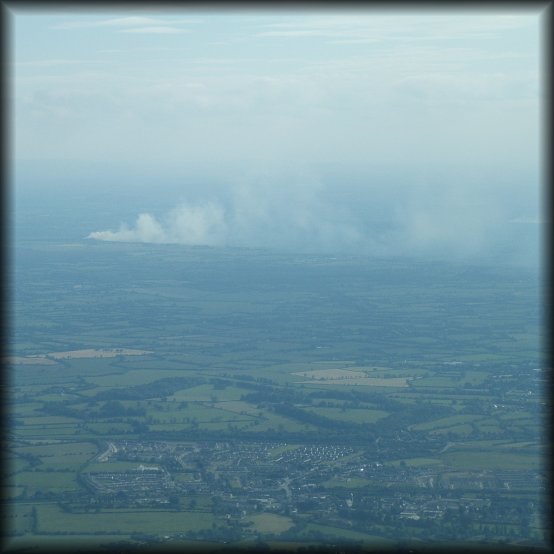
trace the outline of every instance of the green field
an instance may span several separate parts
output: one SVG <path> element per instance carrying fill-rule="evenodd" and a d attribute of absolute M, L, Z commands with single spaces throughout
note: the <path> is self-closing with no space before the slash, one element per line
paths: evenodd
<path fill-rule="evenodd" d="M 350 410 L 345 410 L 341 408 L 311 408 L 309 411 L 333 420 L 357 423 L 363 424 L 364 423 L 374 423 L 378 421 L 389 414 L 383 410 L 363 409 L 365 408 Z"/>
<path fill-rule="evenodd" d="M 279 534 L 291 528 L 294 524 L 291 518 L 268 513 L 266 514 L 253 515 L 250 519 L 253 529 L 260 533 L 264 533 Z"/>
<path fill-rule="evenodd" d="M 369 545 L 376 546 L 382 545 L 385 548 L 389 547 L 394 544 L 396 541 L 375 535 L 362 533 L 346 529 L 325 525 L 311 523 L 306 526 L 306 532 L 314 531 L 326 537 L 341 541 L 360 541 Z"/>
<path fill-rule="evenodd" d="M 6 522 L 34 546 L 43 541 L 89 539 L 105 543 L 132 539 L 146 547 L 153 536 L 168 546 L 190 540 L 202 544 L 252 545 L 256 541 L 305 545 L 349 541 L 404 543 L 472 539 L 536 545 L 544 479 L 544 435 L 538 415 L 544 408 L 544 361 L 538 346 L 543 331 L 535 298 L 540 298 L 537 277 L 523 268 L 434 263 L 370 257 L 289 254 L 243 249 L 81 242 L 75 248 L 40 240 L 20 245 L 21 267 L 18 272 L 14 355 L 20 357 L 73 350 L 132 348 L 151 351 L 151 355 L 61 359 L 49 364 L 17 363 L 10 367 L 9 434 L 5 451 L 9 473 L 4 493 L 13 508 Z"/>
<path fill-rule="evenodd" d="M 541 465 L 541 459 L 535 455 L 511 452 L 507 452 L 503 450 L 496 449 L 492 450 L 473 451 L 471 450 L 449 451 L 444 453 L 440 456 L 444 463 L 453 467 L 467 469 L 520 469 L 524 470 L 533 469 L 540 469 Z"/>
<path fill-rule="evenodd" d="M 83 534 L 107 533 L 112 534 L 125 534 L 136 533 L 139 529 L 141 533 L 157 534 L 165 534 L 210 528 L 214 519 L 211 514 L 191 512 L 149 511 L 111 511 L 96 513 L 69 514 L 52 505 L 37 506 L 37 528 L 40 533 L 63 533 L 70 529 L 72 533 Z"/>
<path fill-rule="evenodd" d="M 21 472 L 16 475 L 15 481 L 19 487 L 24 487 L 27 495 L 31 496 L 38 492 L 51 492 L 58 493 L 64 491 L 78 490 L 79 486 L 77 483 L 75 472 L 70 471 L 66 472 L 52 471 L 34 471 L 32 472 Z"/>

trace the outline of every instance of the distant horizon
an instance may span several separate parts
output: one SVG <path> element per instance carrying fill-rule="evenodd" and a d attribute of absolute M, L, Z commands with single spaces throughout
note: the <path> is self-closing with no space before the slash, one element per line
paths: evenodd
<path fill-rule="evenodd" d="M 547 222 L 540 207 L 542 191 L 539 185 L 527 189 L 521 185 L 524 173 L 503 172 L 496 185 L 482 189 L 478 183 L 485 173 L 468 171 L 464 174 L 444 169 L 426 180 L 423 169 L 418 173 L 407 168 L 343 171 L 311 172 L 282 172 L 282 177 L 260 172 L 241 179 L 242 171 L 222 173 L 198 170 L 183 172 L 183 177 L 170 171 L 160 174 L 155 171 L 129 173 L 123 168 L 110 174 L 104 170 L 73 172 L 62 167 L 40 171 L 41 165 L 19 172 L 19 185 L 13 189 L 15 223 L 19 234 L 29 237 L 37 232 L 32 230 L 42 221 L 40 236 L 46 236 L 50 229 L 58 228 L 56 236 L 80 240 L 90 236 L 101 240 L 263 248 L 294 251 L 337 252 L 387 257 L 408 256 L 419 258 L 466 260 L 478 263 L 492 257 L 499 262 L 504 255 L 507 265 L 536 265 L 540 263 L 540 241 Z M 296 179 L 305 179 L 303 188 L 290 183 L 291 175 Z M 37 195 L 45 185 L 50 191 L 47 199 Z M 444 186 L 444 175 L 453 174 L 449 187 Z M 148 182 L 158 182 L 157 188 L 149 189 Z M 440 225 L 448 225 L 446 232 L 439 233 Z M 40 215 L 48 208 L 50 216 Z"/>
<path fill-rule="evenodd" d="M 183 10 L 146 10 L 55 10 L 40 12 L 13 10 L 14 129 L 13 164 L 16 219 L 22 202 L 32 206 L 34 195 L 57 197 L 50 208 L 52 225 L 98 240 L 275 248 L 289 250 L 362 252 L 375 255 L 477 260 L 504 256 L 508 264 L 537 264 L 546 215 L 542 195 L 540 111 L 544 93 L 541 75 L 541 11 L 536 9 L 393 11 L 371 9 Z M 26 220 L 24 232 L 32 235 L 33 222 Z"/>

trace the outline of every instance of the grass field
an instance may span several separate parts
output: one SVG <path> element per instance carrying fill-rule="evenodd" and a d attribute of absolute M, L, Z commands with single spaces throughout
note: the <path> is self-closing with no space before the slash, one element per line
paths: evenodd
<path fill-rule="evenodd" d="M 27 453 L 39 457 L 42 463 L 41 469 L 51 468 L 56 470 L 65 469 L 74 470 L 91 459 L 97 452 L 97 448 L 94 443 L 86 442 L 73 442 L 66 443 L 26 446 L 20 447 L 19 451 L 23 454 Z"/>
<path fill-rule="evenodd" d="M 252 516 L 248 520 L 252 522 L 252 526 L 257 532 L 264 533 L 279 534 L 293 527 L 294 523 L 290 517 L 283 516 L 276 514 L 265 513 Z"/>
<path fill-rule="evenodd" d="M 234 387 L 228 387 L 222 390 L 216 390 L 212 384 L 205 384 L 179 390 L 169 397 L 170 400 L 183 401 L 212 401 L 213 397 L 217 401 L 240 400 L 240 397 L 246 393 L 246 390 Z"/>
<path fill-rule="evenodd" d="M 389 412 L 378 410 L 361 408 L 357 409 L 350 409 L 344 410 L 340 408 L 324 407 L 317 407 L 313 408 L 306 408 L 306 410 L 333 420 L 357 423 L 374 423 L 387 416 Z"/>
<path fill-rule="evenodd" d="M 360 371 L 354 371 L 347 369 L 328 368 L 326 369 L 321 369 L 291 373 L 294 375 L 310 379 L 311 380 L 330 380 L 348 379 L 365 377 L 365 373 Z"/>
<path fill-rule="evenodd" d="M 411 382 L 411 386 L 417 388 L 433 387 L 434 388 L 453 388 L 459 386 L 459 382 L 455 378 L 446 376 L 433 376 L 431 377 L 424 377 L 415 380 Z"/>
<path fill-rule="evenodd" d="M 217 402 L 211 405 L 215 408 L 237 414 L 249 415 L 258 417 L 264 412 L 252 404 L 244 401 L 227 401 Z"/>
<path fill-rule="evenodd" d="M 327 488 L 333 488 L 337 487 L 342 488 L 359 488 L 368 486 L 371 482 L 369 480 L 361 477 L 349 477 L 347 478 L 334 478 L 327 481 L 323 485 Z"/>
<path fill-rule="evenodd" d="M 83 552 L 90 551 L 100 551 L 105 548 L 108 544 L 123 541 L 133 544 L 138 544 L 131 539 L 131 535 L 119 534 L 115 535 L 105 534 L 100 535 L 82 534 L 60 535 L 52 536 L 41 534 L 34 534 L 30 533 L 23 537 L 15 537 L 7 543 L 5 552 L 26 552 L 31 550 L 34 552 L 58 552 L 62 553 L 79 551 Z"/>
<path fill-rule="evenodd" d="M 277 430 L 282 429 L 288 429 L 293 432 L 300 431 L 312 431 L 316 429 L 313 425 L 301 423 L 274 413 L 264 412 L 264 419 L 256 423 L 250 427 L 251 432 L 261 433 L 271 429 Z"/>
<path fill-rule="evenodd" d="M 18 486 L 25 487 L 27 495 L 31 496 L 37 492 L 53 492 L 57 493 L 65 491 L 78 490 L 79 486 L 76 479 L 76 475 L 73 471 L 65 472 L 39 471 L 28 471 L 18 473 L 15 477 L 15 482 Z"/>
<path fill-rule="evenodd" d="M 108 460 L 107 462 L 94 462 L 89 464 L 84 467 L 85 471 L 90 472 L 114 472 L 132 470 L 136 470 L 140 464 L 140 462 L 128 461 L 112 461 Z"/>
<path fill-rule="evenodd" d="M 453 467 L 467 469 L 516 469 L 529 470 L 533 469 L 537 470 L 541 468 L 541 459 L 535 455 L 499 450 L 485 450 L 477 451 L 471 450 L 447 451 L 440 455 L 444 463 Z"/>
<path fill-rule="evenodd" d="M 331 537 L 339 541 L 360 541 L 376 546 L 383 545 L 384 548 L 389 547 L 396 542 L 396 541 L 382 537 L 351 530 L 325 525 L 314 523 L 309 523 L 306 527 L 306 532 L 315 531 L 320 533 L 324 536 Z"/>
<path fill-rule="evenodd" d="M 25 487 L 16 485 L 12 486 L 11 485 L 9 486 L 3 486 L 2 489 L 2 498 L 7 499 L 11 499 L 19 497 L 25 490 Z"/>
<path fill-rule="evenodd" d="M 99 387 L 105 387 L 111 389 L 121 387 L 127 387 L 145 384 L 161 379 L 171 377 L 187 377 L 187 372 L 180 370 L 157 369 L 155 362 L 150 369 L 139 369 L 129 370 L 123 373 L 113 373 L 108 375 L 92 376 L 87 376 L 87 381 Z"/>
<path fill-rule="evenodd" d="M 44 416 L 38 416 L 26 417 L 22 418 L 22 424 L 25 426 L 37 426 L 65 424 L 70 424 L 82 421 L 76 418 L 60 416 Z"/>
<path fill-rule="evenodd" d="M 211 514 L 191 512 L 153 511 L 105 511 L 98 513 L 65 513 L 58 507 L 54 505 L 37 505 L 37 528 L 38 532 L 62 533 L 70 529 L 72 533 L 91 534 L 97 533 L 126 534 L 140 532 L 158 535 L 211 528 L 214 519 Z"/>
<path fill-rule="evenodd" d="M 462 424 L 460 425 L 454 425 L 450 427 L 441 428 L 430 431 L 430 435 L 453 435 L 457 437 L 467 437 L 471 435 L 473 431 L 472 426 L 467 424 Z"/>
<path fill-rule="evenodd" d="M 86 423 L 86 430 L 87 430 L 98 436 L 110 436 L 114 437 L 118 435 L 123 435 L 127 434 L 132 433 L 133 428 L 130 423 L 110 422 L 100 422 L 96 423 Z"/>
<path fill-rule="evenodd" d="M 18 504 L 11 504 L 4 510 L 3 514 L 5 517 L 4 522 L 6 534 L 23 533 L 29 533 L 33 530 L 34 519 L 32 513 L 32 505 L 20 503 Z"/>
<path fill-rule="evenodd" d="M 417 424 L 411 426 L 414 430 L 429 431 L 451 427 L 482 419 L 482 416 L 476 415 L 469 415 L 465 414 L 463 415 L 458 415 L 442 418 L 428 422 Z"/>

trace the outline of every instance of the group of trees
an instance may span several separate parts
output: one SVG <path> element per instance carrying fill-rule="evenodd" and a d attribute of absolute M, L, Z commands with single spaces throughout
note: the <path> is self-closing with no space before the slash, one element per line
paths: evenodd
<path fill-rule="evenodd" d="M 125 388 L 117 388 L 105 390 L 98 393 L 95 397 L 98 400 L 141 400 L 153 398 L 165 398 L 179 390 L 205 383 L 204 379 L 197 377 L 167 377 L 148 383 Z"/>

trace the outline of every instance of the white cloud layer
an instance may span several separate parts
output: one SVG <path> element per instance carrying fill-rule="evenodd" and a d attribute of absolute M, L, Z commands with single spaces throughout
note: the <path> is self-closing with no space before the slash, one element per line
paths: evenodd
<path fill-rule="evenodd" d="M 15 155 L 41 159 L 91 159 L 101 162 L 145 160 L 159 164 L 201 162 L 211 165 L 215 151 L 220 163 L 250 163 L 258 160 L 315 162 L 326 161 L 408 164 L 424 159 L 429 166 L 449 161 L 467 164 L 535 164 L 540 137 L 540 72 L 537 16 L 388 13 L 366 11 L 329 13 L 313 11 L 249 16 L 239 13 L 160 12 L 84 17 L 68 21 L 51 19 L 57 30 L 40 26 L 41 33 L 18 32 L 14 77 Z"/>
<path fill-rule="evenodd" d="M 147 26 L 145 27 L 140 27 L 129 29 L 124 29 L 120 32 L 128 33 L 167 34 L 182 33 L 186 31 L 175 27 L 165 26 Z"/>
<path fill-rule="evenodd" d="M 145 28 L 160 27 L 165 27 L 177 24 L 198 22 L 200 20 L 186 19 L 166 19 L 138 16 L 129 16 L 123 17 L 98 20 L 96 19 L 87 19 L 68 21 L 52 26 L 51 29 L 56 30 L 66 30 L 88 28 L 109 27 L 113 28 L 130 27 L 136 28 L 141 27 Z"/>
<path fill-rule="evenodd" d="M 104 19 L 102 20 L 87 19 L 68 21 L 53 26 L 52 29 L 57 30 L 63 30 L 87 28 L 102 27 L 120 27 L 146 25 L 155 25 L 164 24 L 163 20 L 156 18 L 137 16 L 128 16 L 128 17 Z"/>

